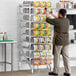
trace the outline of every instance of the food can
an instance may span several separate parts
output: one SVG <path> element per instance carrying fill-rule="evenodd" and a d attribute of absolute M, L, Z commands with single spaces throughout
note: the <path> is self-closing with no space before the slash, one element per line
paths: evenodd
<path fill-rule="evenodd" d="M 40 29 L 42 29 L 46 28 L 46 24 L 44 23 L 40 23 Z"/>
<path fill-rule="evenodd" d="M 46 36 L 50 36 L 51 34 L 51 30 L 46 30 Z"/>
<path fill-rule="evenodd" d="M 41 57 L 46 57 L 46 53 L 44 52 L 42 52 L 40 53 Z"/>
<path fill-rule="evenodd" d="M 39 58 L 40 54 L 39 52 L 34 52 L 33 55 L 34 53 L 34 58 Z"/>
<path fill-rule="evenodd" d="M 34 38 L 34 43 L 38 43 L 39 41 L 39 39 L 38 38 Z"/>
<path fill-rule="evenodd" d="M 61 3 L 56 3 L 56 8 L 61 8 Z"/>
<path fill-rule="evenodd" d="M 35 29 L 39 29 L 40 25 L 39 23 L 33 23 L 33 28 Z"/>
<path fill-rule="evenodd" d="M 47 53 L 47 57 L 51 57 L 53 55 L 51 54 L 53 53 L 49 52 Z"/>
<path fill-rule="evenodd" d="M 45 36 L 46 31 L 44 30 L 40 30 L 40 36 Z"/>
<path fill-rule="evenodd" d="M 45 2 L 40 1 L 40 7 L 45 7 Z"/>
<path fill-rule="evenodd" d="M 40 16 L 34 16 L 34 21 L 40 21 Z"/>
<path fill-rule="evenodd" d="M 35 51 L 38 51 L 39 49 L 38 45 L 33 45 Z"/>
<path fill-rule="evenodd" d="M 47 23 L 46 24 L 46 29 L 50 29 L 51 28 L 51 24 Z"/>
<path fill-rule="evenodd" d="M 38 30 L 34 31 L 33 30 L 34 36 L 39 36 L 40 35 L 40 31 L 36 31 Z"/>
<path fill-rule="evenodd" d="M 46 63 L 44 64 L 48 64 L 46 65 L 51 64 L 52 64 L 52 59 L 46 59 Z"/>
<path fill-rule="evenodd" d="M 45 18 L 46 20 L 45 16 L 41 16 L 41 21 L 44 22 L 45 22 Z"/>
<path fill-rule="evenodd" d="M 39 45 L 39 50 L 45 50 L 45 46 L 43 45 Z"/>
<path fill-rule="evenodd" d="M 51 45 L 45 45 L 45 49 L 47 50 L 51 50 Z"/>
<path fill-rule="evenodd" d="M 46 43 L 51 43 L 51 38 L 47 37 L 46 39 Z"/>
<path fill-rule="evenodd" d="M 34 61 L 34 65 L 39 65 L 39 61 L 35 59 L 36 60 L 32 60 Z"/>
<path fill-rule="evenodd" d="M 33 9 L 35 10 L 34 13 L 36 14 L 40 14 L 40 9 L 38 8 Z"/>
<path fill-rule="evenodd" d="M 40 59 L 40 65 L 45 65 L 45 59 Z"/>
<path fill-rule="evenodd" d="M 46 2 L 46 7 L 51 7 L 51 2 Z"/>
<path fill-rule="evenodd" d="M 39 7 L 40 5 L 41 4 L 37 1 L 34 1 L 34 7 Z"/>
<path fill-rule="evenodd" d="M 45 43 L 45 38 L 39 38 L 39 42 L 41 43 Z"/>
<path fill-rule="evenodd" d="M 46 14 L 46 11 L 43 7 L 41 10 L 41 14 Z"/>

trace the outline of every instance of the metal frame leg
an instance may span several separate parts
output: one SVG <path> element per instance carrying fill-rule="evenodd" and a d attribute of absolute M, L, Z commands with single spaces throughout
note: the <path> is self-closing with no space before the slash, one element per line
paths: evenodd
<path fill-rule="evenodd" d="M 4 60 L 4 44 L 2 44 L 2 63 Z M 4 64 L 2 64 L 2 70 L 4 70 L 4 66 L 3 68 Z"/>
<path fill-rule="evenodd" d="M 13 43 L 11 43 L 11 71 L 13 71 Z"/>
<path fill-rule="evenodd" d="M 34 66 L 33 64 L 31 69 L 32 75 L 34 72 Z"/>
<path fill-rule="evenodd" d="M 5 60 L 4 64 L 4 68 L 6 73 L 6 43 L 4 44 L 5 50 L 5 59 L 4 62 Z"/>
<path fill-rule="evenodd" d="M 52 67 L 50 63 L 49 68 L 50 66 L 50 73 L 52 71 Z"/>

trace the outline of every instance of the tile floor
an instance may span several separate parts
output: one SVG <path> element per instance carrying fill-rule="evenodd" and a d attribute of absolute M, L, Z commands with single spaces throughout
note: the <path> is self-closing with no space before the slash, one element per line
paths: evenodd
<path fill-rule="evenodd" d="M 0 76 L 48 76 L 48 74 L 49 70 L 45 69 L 43 70 L 35 70 L 34 74 L 31 73 L 31 71 L 21 71 L 9 72 L 2 72 L 1 71 Z M 72 67 L 72 71 L 71 76 L 76 76 L 76 67 Z M 63 76 L 63 68 L 61 68 L 59 74 L 59 76 Z"/>

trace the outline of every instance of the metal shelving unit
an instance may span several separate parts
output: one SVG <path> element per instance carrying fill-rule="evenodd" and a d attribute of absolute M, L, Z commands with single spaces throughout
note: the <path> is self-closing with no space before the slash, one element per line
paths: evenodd
<path fill-rule="evenodd" d="M 45 20 L 44 22 L 40 21 L 42 20 L 38 21 L 34 21 L 34 16 L 43 16 L 46 14 L 35 14 L 34 11 L 35 13 L 35 8 L 41 9 L 45 7 L 36 7 L 32 6 L 34 5 L 34 2 L 30 1 L 28 3 L 28 0 L 25 4 L 19 5 L 18 10 L 18 23 L 19 21 L 18 26 L 18 40 L 19 44 L 18 42 L 19 49 L 18 47 L 19 51 L 19 66 L 22 62 L 22 61 L 26 62 L 30 67 L 30 68 L 33 74 L 34 70 L 34 66 L 41 66 L 41 62 L 45 61 L 44 62 L 46 63 L 50 60 L 49 64 L 44 64 L 42 65 L 47 65 L 47 68 L 49 65 L 51 70 L 52 55 L 53 45 L 53 36 L 54 28 L 51 24 L 50 26 L 52 26 L 48 29 L 44 28 L 42 29 L 38 28 L 40 29 L 35 29 L 31 26 L 33 22 L 34 23 L 38 23 L 36 24 L 43 23 L 45 23 L 46 24 Z M 40 36 L 40 34 L 36 36 L 33 34 L 32 36 L 32 30 L 33 32 L 36 31 L 40 31 L 38 32 L 42 31 L 46 31 L 47 29 L 47 31 L 51 30 L 51 32 L 50 32 L 51 34 L 50 33 L 48 37 L 46 34 L 42 36 Z M 45 42 L 40 42 L 40 38 L 43 38 Z M 34 38 L 38 38 L 38 42 L 36 44 L 36 40 L 35 42 Z M 40 55 L 37 57 L 33 54 L 37 53 Z M 47 42 L 47 38 L 49 38 L 51 42 Z M 35 62 L 38 62 L 38 65 L 35 65 Z M 23 51 L 24 47 L 26 49 L 25 52 Z M 40 48 L 42 45 L 44 48 L 45 49 Z M 35 46 L 39 48 L 36 50 Z M 31 9 L 33 9 L 33 13 L 32 11 Z M 47 7 L 50 8 L 52 7 Z M 43 56 L 46 55 L 45 57 Z M 23 59 L 21 58 L 24 57 Z M 36 59 L 38 60 L 33 60 Z M 47 46 L 47 50 L 46 48 Z M 51 56 L 50 54 L 51 52 Z"/>

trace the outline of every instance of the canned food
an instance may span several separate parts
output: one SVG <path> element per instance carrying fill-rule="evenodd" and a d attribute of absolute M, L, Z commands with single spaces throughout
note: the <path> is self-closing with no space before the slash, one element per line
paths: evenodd
<path fill-rule="evenodd" d="M 34 16 L 34 21 L 40 21 L 40 16 Z"/>
<path fill-rule="evenodd" d="M 34 1 L 34 7 L 39 7 L 40 3 L 38 1 Z"/>
<path fill-rule="evenodd" d="M 40 29 L 42 29 L 46 28 L 46 24 L 44 23 L 40 23 Z"/>
<path fill-rule="evenodd" d="M 45 46 L 43 45 L 39 45 L 39 50 L 45 50 Z"/>
<path fill-rule="evenodd" d="M 28 5 L 32 3 L 29 1 L 23 1 L 23 5 L 26 6 L 30 6 Z"/>
<path fill-rule="evenodd" d="M 51 2 L 46 2 L 46 7 L 51 7 Z"/>
<path fill-rule="evenodd" d="M 60 3 L 56 3 L 56 8 L 61 8 L 61 4 Z"/>
<path fill-rule="evenodd" d="M 47 57 L 51 57 L 53 55 L 51 54 L 53 53 L 49 52 L 47 53 Z"/>
<path fill-rule="evenodd" d="M 41 21 L 44 22 L 45 22 L 45 18 L 46 20 L 45 16 L 41 16 Z"/>
<path fill-rule="evenodd" d="M 51 38 L 47 37 L 46 39 L 46 43 L 51 43 Z"/>
<path fill-rule="evenodd" d="M 41 14 L 46 14 L 46 13 L 45 9 L 41 9 Z"/>
<path fill-rule="evenodd" d="M 24 8 L 23 11 L 23 13 L 29 13 L 29 8 Z"/>
<path fill-rule="evenodd" d="M 40 50 L 39 49 L 38 45 L 33 45 L 34 50 L 36 51 Z"/>
<path fill-rule="evenodd" d="M 32 35 L 37 36 L 41 35 L 40 34 L 40 31 L 39 31 L 35 30 L 37 31 L 32 31 Z"/>
<path fill-rule="evenodd" d="M 45 7 L 45 2 L 40 1 L 40 7 Z"/>
<path fill-rule="evenodd" d="M 39 23 L 33 23 L 33 28 L 35 29 L 39 29 L 40 25 Z"/>
<path fill-rule="evenodd" d="M 33 60 L 34 65 L 39 65 L 39 60 L 35 60 L 37 59 Z"/>
<path fill-rule="evenodd" d="M 35 10 L 34 13 L 36 14 L 40 14 L 40 9 L 38 8 L 33 9 Z"/>
<path fill-rule="evenodd" d="M 45 30 L 40 30 L 40 36 L 45 36 L 46 32 Z"/>
<path fill-rule="evenodd" d="M 34 38 L 34 43 L 38 43 L 39 41 L 39 39 L 38 38 Z"/>
<path fill-rule="evenodd" d="M 40 54 L 39 52 L 34 52 L 33 55 L 34 53 L 34 58 L 39 58 Z"/>
<path fill-rule="evenodd" d="M 50 29 L 51 28 L 51 24 L 47 23 L 46 24 L 46 29 Z"/>
<path fill-rule="evenodd" d="M 46 59 L 45 63 L 46 61 L 45 65 L 46 64 L 49 65 L 47 64 L 52 64 L 52 59 Z"/>
<path fill-rule="evenodd" d="M 40 59 L 40 65 L 45 65 L 45 59 Z"/>
<path fill-rule="evenodd" d="M 39 38 L 39 42 L 41 43 L 45 43 L 45 38 Z"/>
<path fill-rule="evenodd" d="M 38 58 L 33 58 L 35 59 L 31 59 L 33 60 L 33 64 L 35 65 L 39 65 L 40 63 L 40 59 Z"/>
<path fill-rule="evenodd" d="M 44 52 L 42 52 L 40 53 L 41 57 L 46 57 L 46 53 Z"/>
<path fill-rule="evenodd" d="M 51 34 L 51 30 L 46 30 L 46 36 L 50 36 Z"/>
<path fill-rule="evenodd" d="M 34 9 L 32 7 L 31 9 L 31 14 L 35 13 L 34 12 Z"/>
<path fill-rule="evenodd" d="M 51 50 L 51 45 L 45 45 L 45 49 L 47 50 Z"/>

